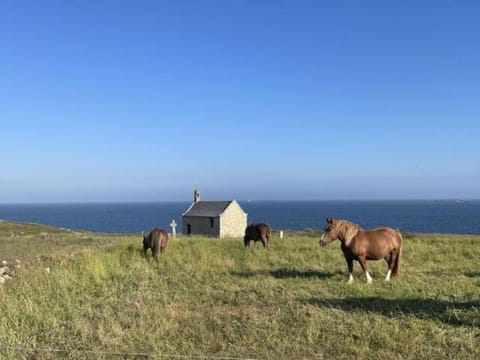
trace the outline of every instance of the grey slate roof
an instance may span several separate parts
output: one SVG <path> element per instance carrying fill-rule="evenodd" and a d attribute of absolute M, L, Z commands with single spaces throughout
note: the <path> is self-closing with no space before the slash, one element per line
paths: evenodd
<path fill-rule="evenodd" d="M 193 204 L 182 216 L 194 216 L 211 217 L 215 217 L 220 215 L 229 206 L 232 201 L 200 201 Z"/>

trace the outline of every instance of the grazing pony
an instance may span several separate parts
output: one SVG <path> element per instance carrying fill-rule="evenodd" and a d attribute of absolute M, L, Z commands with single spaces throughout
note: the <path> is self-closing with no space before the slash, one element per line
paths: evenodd
<path fill-rule="evenodd" d="M 168 233 L 162 229 L 154 228 L 147 236 L 143 235 L 143 250 L 144 256 L 146 256 L 147 250 L 151 248 L 152 256 L 157 260 L 159 250 L 162 254 L 165 250 L 166 246 L 168 242 Z"/>
<path fill-rule="evenodd" d="M 384 281 L 389 281 L 391 276 L 396 276 L 398 271 L 402 250 L 402 236 L 400 232 L 388 227 L 377 228 L 372 230 L 364 230 L 359 226 L 348 221 L 344 220 L 337 220 L 330 218 L 326 218 L 327 223 L 324 229 L 325 231 L 319 242 L 320 246 L 325 246 L 338 238 L 341 242 L 341 247 L 348 266 L 349 274 L 348 284 L 353 282 L 353 261 L 355 260 L 359 262 L 367 278 L 367 283 L 371 283 L 372 279 L 368 271 L 367 264 L 367 260 L 377 260 L 382 258 L 386 260 L 388 267 L 388 271 Z"/>
<path fill-rule="evenodd" d="M 257 224 L 251 224 L 245 229 L 244 242 L 245 247 L 249 246 L 251 240 L 255 241 L 261 241 L 265 249 L 268 249 L 268 244 L 270 240 L 271 234 L 271 230 L 270 226 L 264 223 L 259 223 Z"/>

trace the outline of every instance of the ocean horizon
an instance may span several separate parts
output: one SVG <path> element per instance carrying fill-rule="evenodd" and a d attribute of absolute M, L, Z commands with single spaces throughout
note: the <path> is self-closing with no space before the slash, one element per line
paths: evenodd
<path fill-rule="evenodd" d="M 274 230 L 291 230 L 322 229 L 325 223 L 325 217 L 331 217 L 350 220 L 366 229 L 381 226 L 389 226 L 406 232 L 480 234 L 480 200 L 441 199 L 443 200 L 242 200 L 238 201 L 248 215 L 248 222 L 268 222 Z M 0 204 L 0 220 L 36 223 L 71 229 L 110 233 L 131 233 L 147 231 L 154 227 L 161 227 L 170 231 L 169 223 L 173 220 L 178 224 L 177 231 L 182 232 L 182 215 L 192 201 L 163 201 L 137 202 L 33 203 Z"/>

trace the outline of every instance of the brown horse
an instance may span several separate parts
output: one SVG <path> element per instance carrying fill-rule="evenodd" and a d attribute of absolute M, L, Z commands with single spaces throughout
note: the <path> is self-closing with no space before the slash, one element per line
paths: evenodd
<path fill-rule="evenodd" d="M 251 224 L 245 229 L 244 242 L 245 247 L 249 246 L 251 240 L 255 241 L 261 241 L 265 249 L 268 249 L 268 244 L 270 240 L 271 234 L 271 230 L 270 226 L 264 223 L 260 223 L 258 224 Z"/>
<path fill-rule="evenodd" d="M 157 259 L 158 254 L 159 250 L 162 254 L 165 249 L 168 242 L 168 233 L 162 229 L 154 228 L 147 236 L 143 235 L 143 241 L 144 255 L 146 255 L 147 249 L 151 249 L 153 258 Z"/>
<path fill-rule="evenodd" d="M 337 239 L 341 240 L 341 247 L 348 266 L 349 274 L 348 284 L 353 282 L 353 260 L 358 261 L 366 275 L 367 283 L 371 283 L 372 279 L 368 271 L 367 264 L 367 260 L 372 260 L 385 259 L 388 265 L 388 271 L 384 281 L 389 281 L 391 276 L 396 276 L 398 271 L 402 250 L 402 236 L 400 232 L 388 227 L 377 228 L 372 230 L 364 230 L 357 225 L 345 220 L 337 220 L 330 218 L 326 218 L 327 224 L 324 229 L 325 231 L 319 242 L 322 247 Z"/>

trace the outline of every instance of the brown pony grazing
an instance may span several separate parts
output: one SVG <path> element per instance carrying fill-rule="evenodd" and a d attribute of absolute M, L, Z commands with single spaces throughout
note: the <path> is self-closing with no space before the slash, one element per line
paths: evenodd
<path fill-rule="evenodd" d="M 158 260 L 157 256 L 158 256 L 159 249 L 162 254 L 166 247 L 168 240 L 168 233 L 162 229 L 154 228 L 147 236 L 143 235 L 143 240 L 144 256 L 146 256 L 147 250 L 151 248 L 152 256 Z"/>
<path fill-rule="evenodd" d="M 391 276 L 396 276 L 398 271 L 402 250 L 402 236 L 400 232 L 388 227 L 377 228 L 372 230 L 364 230 L 357 225 L 345 220 L 338 220 L 327 218 L 327 224 L 324 229 L 325 231 L 319 242 L 320 246 L 325 246 L 338 238 L 341 242 L 341 248 L 343 252 L 348 266 L 349 274 L 348 284 L 353 282 L 353 260 L 358 261 L 366 275 L 367 283 L 371 283 L 372 279 L 368 271 L 367 264 L 367 260 L 376 260 L 384 258 L 388 265 L 388 271 L 384 281 L 389 281 Z"/>
<path fill-rule="evenodd" d="M 261 241 L 265 249 L 268 249 L 268 244 L 270 240 L 271 234 L 271 230 L 270 226 L 264 223 L 260 223 L 256 224 L 251 224 L 246 228 L 244 238 L 244 243 L 245 247 L 249 246 L 251 240 L 256 241 Z"/>

